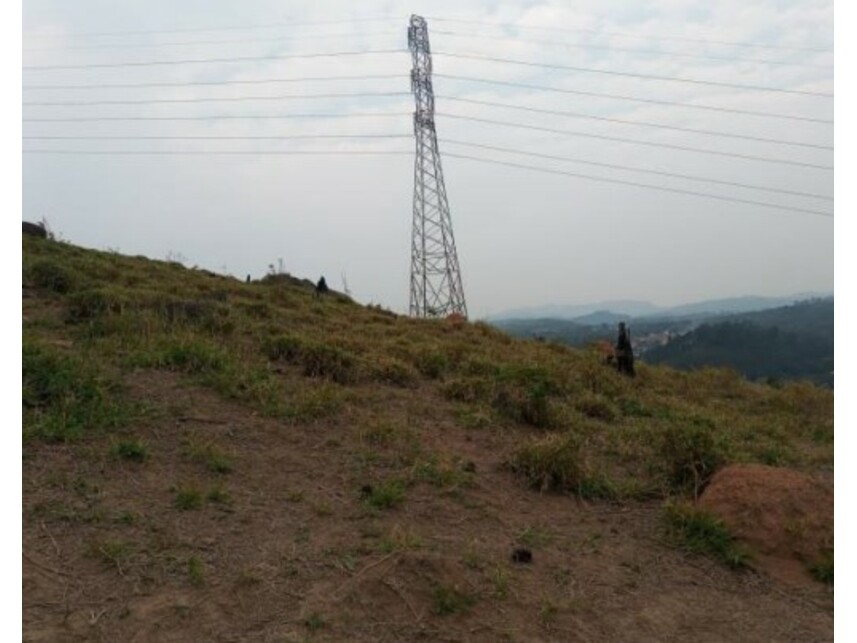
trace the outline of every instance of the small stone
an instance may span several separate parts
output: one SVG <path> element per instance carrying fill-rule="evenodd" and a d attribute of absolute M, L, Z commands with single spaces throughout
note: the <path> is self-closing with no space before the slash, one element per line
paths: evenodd
<path fill-rule="evenodd" d="M 510 559 L 514 562 L 527 564 L 532 563 L 532 553 L 529 549 L 523 548 L 516 548 L 513 552 Z"/>

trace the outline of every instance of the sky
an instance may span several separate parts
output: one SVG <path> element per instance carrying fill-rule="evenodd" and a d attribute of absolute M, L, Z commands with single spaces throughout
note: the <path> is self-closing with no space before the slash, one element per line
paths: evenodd
<path fill-rule="evenodd" d="M 833 62 L 833 2 L 804 0 L 638 1 L 399 2 L 152 1 L 28 0 L 23 9 L 23 158 L 23 219 L 45 219 L 61 237 L 79 245 L 160 259 L 173 258 L 214 271 L 259 277 L 281 261 L 287 272 L 342 288 L 344 278 L 356 300 L 408 311 L 413 178 L 413 132 L 406 31 L 409 14 L 426 15 L 432 48 L 437 131 L 465 293 L 472 318 L 515 308 L 621 299 L 648 300 L 661 305 L 744 295 L 780 296 L 833 290 L 833 176 Z M 175 151 L 333 151 L 334 155 L 175 155 Z M 774 208 L 609 182 L 623 181 L 778 205 Z M 121 139 L 128 136 L 258 137 L 254 139 Z M 553 173 L 463 159 L 456 154 L 548 169 Z M 190 59 L 210 62 L 163 65 L 105 65 Z M 310 53 L 384 51 L 384 53 L 300 58 Z M 37 119 L 133 117 L 138 120 L 45 121 Z M 334 76 L 383 76 L 348 80 L 294 80 Z M 209 59 L 262 57 L 266 59 L 215 63 Z M 713 181 L 768 187 L 781 192 L 762 191 Z M 71 136 L 115 138 L 97 140 L 50 138 Z M 91 87 L 142 83 L 145 87 Z M 82 155 L 81 150 L 124 153 Z M 34 68 L 91 65 L 82 69 Z M 133 156 L 129 151 L 170 152 Z M 141 120 L 179 116 L 188 120 Z M 691 175 L 703 181 L 664 175 Z"/>

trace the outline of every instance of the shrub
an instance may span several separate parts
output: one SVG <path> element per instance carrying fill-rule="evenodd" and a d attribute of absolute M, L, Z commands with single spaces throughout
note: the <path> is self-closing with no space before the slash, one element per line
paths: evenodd
<path fill-rule="evenodd" d="M 582 450 L 582 441 L 576 433 L 567 432 L 554 434 L 535 440 L 517 450 L 510 462 L 511 469 L 525 478 L 531 487 L 541 490 L 570 491 L 577 491 L 587 476 Z"/>
<path fill-rule="evenodd" d="M 448 399 L 468 403 L 474 403 L 491 400 L 491 395 L 493 383 L 481 377 L 470 376 L 455 378 L 450 380 L 443 385 L 441 389 L 442 394 Z"/>
<path fill-rule="evenodd" d="M 681 490 L 691 489 L 695 496 L 699 493 L 717 469 L 726 462 L 725 449 L 722 439 L 718 439 L 713 424 L 702 420 L 695 421 L 691 419 L 688 423 L 670 425 L 660 436 L 659 453 L 663 463 L 669 484 L 674 488 Z"/>
<path fill-rule="evenodd" d="M 176 508 L 182 511 L 193 510 L 201 508 L 203 504 L 203 497 L 201 493 L 197 488 L 190 486 L 182 486 L 177 489 L 174 501 Z"/>
<path fill-rule="evenodd" d="M 341 384 L 353 382 L 355 378 L 357 360 L 352 353 L 338 347 L 319 343 L 307 343 L 300 349 L 299 358 L 305 376 L 326 378 Z"/>
<path fill-rule="evenodd" d="M 494 405 L 501 413 L 518 422 L 541 428 L 552 426 L 556 423 L 556 417 L 548 397 L 548 387 L 541 383 L 537 383 L 526 389 L 515 386 L 501 386 L 494 399 Z"/>
<path fill-rule="evenodd" d="M 166 347 L 160 355 L 157 365 L 191 373 L 207 373 L 220 371 L 225 368 L 227 360 L 225 352 L 215 345 L 197 340 L 181 340 Z"/>
<path fill-rule="evenodd" d="M 810 565 L 809 570 L 813 577 L 823 583 L 833 585 L 834 583 L 834 553 L 832 547 L 823 552 L 820 558 Z"/>
<path fill-rule="evenodd" d="M 418 371 L 425 376 L 431 379 L 438 379 L 448 370 L 450 365 L 448 357 L 442 352 L 438 350 L 428 350 L 418 354 L 415 360 L 415 365 Z"/>

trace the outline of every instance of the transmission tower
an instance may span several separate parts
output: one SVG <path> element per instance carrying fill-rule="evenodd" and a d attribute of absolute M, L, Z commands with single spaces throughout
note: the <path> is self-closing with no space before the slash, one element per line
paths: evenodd
<path fill-rule="evenodd" d="M 416 147 L 414 182 L 410 300 L 410 315 L 416 317 L 444 317 L 454 313 L 467 317 L 467 312 L 437 140 L 434 118 L 434 96 L 432 84 L 432 65 L 427 23 L 423 17 L 412 14 L 408 31 L 408 42 L 412 57 L 411 86 L 415 99 L 414 128 Z"/>

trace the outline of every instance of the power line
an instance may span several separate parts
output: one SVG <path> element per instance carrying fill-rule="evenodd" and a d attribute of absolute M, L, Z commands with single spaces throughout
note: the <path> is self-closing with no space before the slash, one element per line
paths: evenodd
<path fill-rule="evenodd" d="M 476 24 L 506 28 L 548 31 L 564 33 L 585 33 L 599 36 L 632 38 L 659 41 L 673 41 L 755 48 L 824 53 L 829 53 L 833 50 L 828 48 L 795 47 L 756 43 L 704 39 L 659 35 L 655 37 L 606 31 L 593 30 L 589 29 L 529 26 L 517 24 L 435 17 L 429 19 L 439 22 L 450 22 L 466 24 Z"/>
<path fill-rule="evenodd" d="M 639 78 L 643 79 L 695 84 L 745 90 L 763 91 L 794 94 L 829 98 L 833 98 L 833 94 L 829 93 L 806 91 L 755 85 L 750 85 L 677 77 L 608 70 L 594 68 L 525 61 L 487 56 L 469 53 L 433 52 L 437 55 L 455 58 L 545 68 Z"/>
<path fill-rule="evenodd" d="M 408 92 L 359 92 L 355 93 L 309 94 L 300 95 L 248 96 L 208 98 L 172 99 L 113 100 L 79 101 L 39 102 L 23 102 L 23 106 L 84 106 L 107 105 L 135 105 L 158 104 L 193 103 L 222 102 L 235 102 L 265 100 L 321 99 L 342 98 L 377 97 L 410 96 Z"/>
<path fill-rule="evenodd" d="M 203 81 L 171 82 L 117 83 L 80 84 L 62 85 L 23 85 L 22 90 L 79 90 L 102 89 L 123 89 L 167 87 L 212 86 L 265 84 L 276 83 L 330 81 L 390 79 L 408 79 L 405 74 L 371 74 L 370 75 L 346 76 L 330 76 L 275 78 L 239 80 Z"/>
<path fill-rule="evenodd" d="M 738 57 L 713 56 L 705 54 L 693 54 L 678 52 L 640 49 L 565 42 L 495 35 L 466 33 L 453 31 L 433 30 L 432 34 L 436 34 L 469 39 L 473 38 L 500 41 L 512 41 L 542 45 L 559 46 L 576 49 L 630 53 L 666 57 L 685 58 L 729 62 L 733 62 L 814 68 L 830 70 L 832 66 L 763 59 L 750 59 Z"/>
<path fill-rule="evenodd" d="M 387 16 L 383 17 L 371 17 L 342 20 L 306 21 L 273 23 L 262 25 L 195 28 L 159 30 L 100 32 L 80 32 L 64 33 L 61 37 L 91 37 L 114 36 L 154 35 L 167 34 L 213 32 L 230 31 L 245 31 L 275 29 L 285 27 L 346 24 L 373 22 L 386 22 L 402 19 L 396 16 Z M 28 38 L 45 38 L 58 37 L 53 35 L 31 36 L 24 36 Z"/>
<path fill-rule="evenodd" d="M 579 136 L 613 141 L 621 143 L 657 147 L 685 151 L 757 161 L 797 166 L 823 170 L 833 170 L 832 166 L 760 156 L 749 155 L 731 152 L 725 152 L 703 148 L 622 138 L 585 132 L 557 129 L 489 119 L 452 114 L 445 112 L 439 112 L 445 117 L 489 124 L 533 130 L 572 136 Z"/>
<path fill-rule="evenodd" d="M 729 108 L 685 103 L 620 95 L 559 88 L 513 82 L 454 75 L 435 73 L 434 77 L 463 81 L 543 91 L 596 97 L 660 105 L 673 106 L 694 109 L 727 113 L 792 120 L 825 124 L 833 124 L 833 120 L 820 119 L 808 117 L 767 112 L 761 112 Z"/>
<path fill-rule="evenodd" d="M 295 119 L 370 117 L 412 117 L 412 112 L 369 112 L 363 113 L 354 112 L 350 113 L 336 114 L 323 113 L 301 114 L 249 115 L 214 115 L 192 116 L 114 116 L 39 118 L 23 118 L 22 122 L 84 122 L 121 121 L 197 121 L 220 120 L 266 120 Z"/>
<path fill-rule="evenodd" d="M 53 47 L 25 48 L 24 52 L 62 51 L 71 50 L 131 49 L 183 46 L 191 46 L 221 44 L 264 43 L 278 42 L 285 43 L 300 40 L 312 40 L 332 38 L 348 38 L 372 36 L 402 35 L 400 30 L 388 31 L 364 32 L 347 32 L 332 34 L 327 34 L 265 38 L 251 38 L 208 40 L 162 42 L 155 43 L 77 45 Z"/>
<path fill-rule="evenodd" d="M 179 136 L 167 135 L 40 135 L 33 136 L 27 135 L 22 136 L 22 140 L 186 140 L 282 140 L 329 139 L 412 139 L 412 134 L 301 134 L 299 135 L 260 135 L 256 136 L 208 135 L 183 135 Z"/>
<path fill-rule="evenodd" d="M 441 95 L 437 95 L 438 98 L 465 103 L 539 113 L 589 119 L 621 124 L 642 126 L 677 131 L 745 140 L 825 150 L 833 150 L 831 146 L 745 135 L 667 125 L 642 121 L 633 121 L 573 112 L 551 110 L 501 103 Z"/>
<path fill-rule="evenodd" d="M 395 49 L 388 49 L 353 51 L 321 53 L 238 57 L 171 60 L 152 61 L 104 63 L 73 65 L 23 66 L 23 71 L 39 71 L 110 68 L 156 66 L 191 64 L 227 63 L 267 60 L 300 59 L 312 58 L 353 56 L 395 53 L 406 53 L 405 49 L 397 48 Z"/>
<path fill-rule="evenodd" d="M 791 211 L 825 217 L 833 218 L 832 214 L 820 211 L 768 203 L 764 202 L 724 196 L 675 188 L 666 187 L 617 179 L 608 178 L 532 166 L 511 162 L 483 158 L 447 152 L 444 157 L 458 158 L 541 172 L 609 183 L 626 185 L 669 192 L 757 206 Z"/>
<path fill-rule="evenodd" d="M 443 143 L 522 155 L 607 168 L 669 177 L 727 186 L 816 199 L 834 201 L 832 197 L 816 194 L 756 185 L 685 174 L 654 170 L 630 166 L 592 161 L 569 157 L 523 151 L 518 149 L 481 144 L 444 138 Z"/>
<path fill-rule="evenodd" d="M 377 150 L 209 150 L 205 151 L 201 150 L 79 150 L 57 149 L 24 149 L 23 154 L 89 155 L 103 156 L 112 155 L 146 156 L 171 155 L 181 156 L 186 155 L 200 156 L 221 155 L 266 156 L 315 155 L 413 155 L 413 151 Z"/>

